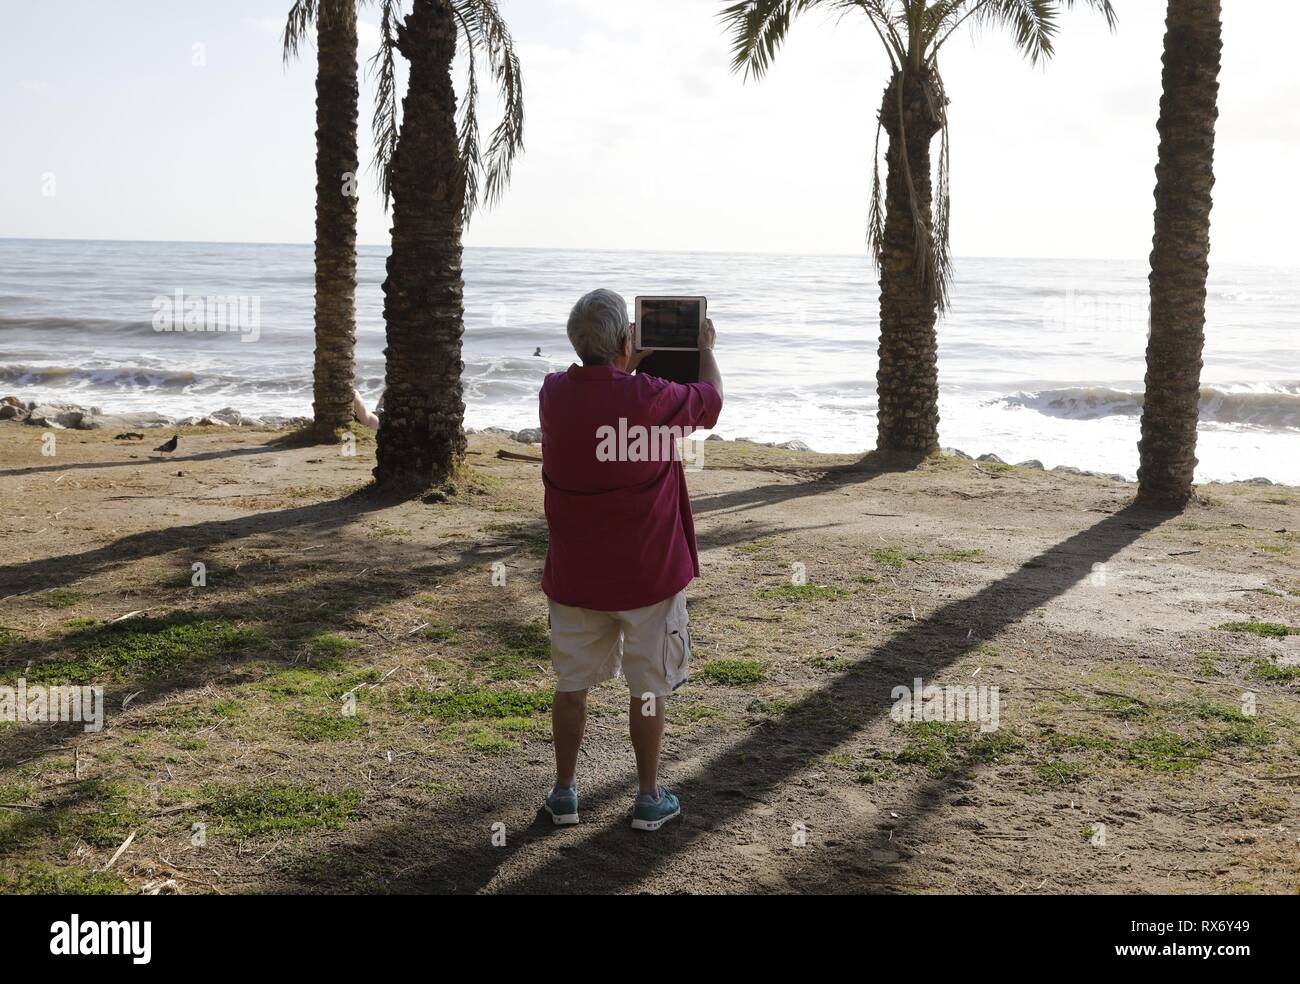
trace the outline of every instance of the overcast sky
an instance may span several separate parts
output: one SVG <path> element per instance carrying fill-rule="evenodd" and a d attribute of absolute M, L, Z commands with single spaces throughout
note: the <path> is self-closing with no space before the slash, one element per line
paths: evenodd
<path fill-rule="evenodd" d="M 888 68 L 878 42 L 860 16 L 804 15 L 762 83 L 732 75 L 716 0 L 500 0 L 523 58 L 527 149 L 503 204 L 475 220 L 465 239 L 469 245 L 823 253 L 855 253 L 863 249 L 874 120 Z M 280 33 L 290 0 L 45 0 L 7 6 L 0 38 L 0 236 L 72 238 L 309 242 L 313 233 L 314 47 L 286 71 L 280 63 Z M 962 34 L 949 43 L 941 65 L 951 102 L 954 252 L 966 256 L 1143 257 L 1149 252 L 1164 4 L 1161 0 L 1116 0 L 1121 22 L 1115 35 L 1085 8 L 1066 16 L 1054 61 L 1032 69 L 1001 33 Z M 1293 49 L 1300 27 L 1300 5 L 1291 0 L 1226 0 L 1212 247 L 1217 260 L 1300 264 L 1300 198 L 1292 189 L 1300 164 L 1300 78 Z M 358 232 L 363 243 L 386 243 L 388 224 L 367 171 Z M 377 44 L 376 12 L 363 5 L 361 43 L 366 54 Z M 363 161 L 368 161 L 368 105 L 363 105 Z"/>

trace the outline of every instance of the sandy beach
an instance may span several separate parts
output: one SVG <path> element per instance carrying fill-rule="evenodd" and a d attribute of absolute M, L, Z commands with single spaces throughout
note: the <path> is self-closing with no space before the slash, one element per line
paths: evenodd
<path fill-rule="evenodd" d="M 0 723 L 0 890 L 7 892 L 623 892 L 1294 893 L 1300 886 L 1295 814 L 1300 768 L 1300 490 L 1247 484 L 1201 486 L 1199 503 L 1176 516 L 1133 509 L 1131 483 L 941 456 L 901 473 L 862 467 L 855 458 L 709 441 L 702 471 L 689 473 L 704 574 L 689 590 L 694 650 L 692 680 L 671 703 L 663 774 L 683 800 L 684 822 L 646 839 L 625 826 L 634 780 L 621 681 L 594 690 L 587 750 L 578 767 L 584 823 L 558 830 L 537 815 L 551 772 L 546 604 L 538 583 L 546 544 L 537 448 L 495 435 L 472 435 L 466 473 L 424 501 L 392 502 L 366 492 L 375 458 L 372 435 L 358 433 L 353 457 L 331 447 L 296 447 L 283 430 L 184 427 L 173 457 L 150 452 L 168 433 L 115 441 L 113 431 L 58 431 L 55 455 L 42 456 L 42 428 L 0 421 L 2 683 L 103 685 L 105 726 Z M 997 688 L 1001 717 L 996 731 L 893 720 L 891 693 L 915 682 Z"/>

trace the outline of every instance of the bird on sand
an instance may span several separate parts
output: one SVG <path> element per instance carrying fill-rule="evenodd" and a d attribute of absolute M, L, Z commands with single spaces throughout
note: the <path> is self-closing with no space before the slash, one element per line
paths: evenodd
<path fill-rule="evenodd" d="M 157 452 L 168 453 L 174 452 L 177 448 L 179 435 L 177 433 L 168 441 L 153 450 Z"/>

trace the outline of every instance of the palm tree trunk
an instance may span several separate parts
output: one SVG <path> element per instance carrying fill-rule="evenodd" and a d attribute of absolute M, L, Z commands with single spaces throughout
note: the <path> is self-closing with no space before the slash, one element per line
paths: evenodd
<path fill-rule="evenodd" d="M 1144 406 L 1141 424 L 1138 501 L 1179 510 L 1191 499 L 1194 473 L 1210 241 L 1214 145 L 1221 49 L 1220 0 L 1168 0 L 1160 109 L 1154 240 L 1149 281 L 1151 302 Z"/>
<path fill-rule="evenodd" d="M 917 215 L 927 230 L 932 230 L 931 141 L 942 123 L 931 94 L 935 91 L 925 76 L 899 72 L 884 93 L 880 118 L 889 137 L 884 223 L 880 267 L 880 330 L 877 380 L 878 414 L 877 450 L 886 453 L 925 454 L 938 448 L 937 313 L 938 299 L 924 273 L 928 256 L 915 235 Z"/>
<path fill-rule="evenodd" d="M 323 436 L 334 435 L 351 421 L 354 374 L 358 144 L 357 139 L 358 98 L 357 27 L 355 0 L 320 0 L 317 17 L 318 65 L 316 83 L 316 190 L 314 428 Z"/>
<path fill-rule="evenodd" d="M 376 480 L 381 487 L 415 491 L 442 481 L 453 472 L 464 453 L 461 343 L 463 328 L 462 233 L 464 186 L 456 129 L 456 102 L 451 74 L 456 45 L 455 23 L 447 0 L 414 0 L 412 10 L 397 31 L 398 47 L 411 66 L 399 139 L 392 163 L 392 251 L 387 263 L 384 312 L 387 333 L 385 410 L 378 434 Z"/>

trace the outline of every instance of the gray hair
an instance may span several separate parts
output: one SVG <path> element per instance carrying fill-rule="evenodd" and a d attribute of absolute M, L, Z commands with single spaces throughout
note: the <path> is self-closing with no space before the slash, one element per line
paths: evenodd
<path fill-rule="evenodd" d="M 622 353 L 629 328 L 629 321 L 626 303 L 621 296 L 607 289 L 597 289 L 585 295 L 575 304 L 568 318 L 567 335 L 576 352 L 585 364 L 607 364 Z"/>

